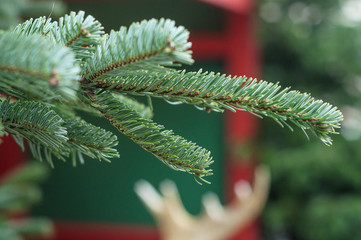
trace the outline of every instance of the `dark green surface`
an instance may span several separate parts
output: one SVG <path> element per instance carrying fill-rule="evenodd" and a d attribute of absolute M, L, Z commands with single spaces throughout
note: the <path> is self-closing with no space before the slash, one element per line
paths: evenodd
<path fill-rule="evenodd" d="M 128 26 L 133 22 L 145 19 L 158 18 L 169 18 L 175 20 L 178 25 L 186 26 L 187 29 L 196 30 L 220 30 L 223 26 L 223 22 L 222 11 L 218 8 L 200 2 L 195 0 L 124 0 L 120 1 L 97 1 L 86 3 L 75 3 L 69 4 L 69 9 L 75 11 L 83 10 L 88 14 L 92 15 L 103 24 L 107 32 L 111 29 L 119 29 L 120 25 Z"/>
<path fill-rule="evenodd" d="M 173 129 L 175 133 L 208 149 L 212 152 L 215 163 L 211 166 L 214 171 L 214 175 L 206 178 L 213 183 L 209 185 L 205 184 L 201 186 L 197 184 L 192 175 L 172 170 L 127 138 L 118 133 L 120 159 L 114 159 L 111 164 L 90 159 L 86 159 L 86 164 L 73 168 L 70 163 L 57 162 L 49 180 L 44 186 L 44 200 L 35 210 L 36 214 L 48 216 L 54 219 L 136 223 L 150 223 L 154 221 L 140 201 L 133 190 L 134 184 L 138 179 L 145 179 L 158 187 L 160 182 L 165 179 L 170 179 L 176 182 L 185 205 L 190 212 L 198 214 L 201 204 L 201 195 L 208 191 L 214 192 L 222 197 L 223 183 L 223 140 L 223 117 L 221 113 L 214 113 L 208 114 L 189 105 L 170 105 L 159 99 L 153 99 L 153 103 L 155 115 L 153 120 L 169 129 Z M 138 21 L 144 19 L 166 17 L 176 20 L 178 25 L 183 25 L 190 29 L 212 29 L 221 28 L 221 10 L 192 0 L 182 1 L 156 0 L 138 0 L 132 1 L 79 3 L 69 5 L 70 10 L 84 10 L 99 20 L 105 26 L 107 33 L 111 28 L 118 29 L 120 25 L 128 25 L 133 21 Z M 200 65 L 195 65 L 187 68 L 194 70 L 202 69 L 210 71 L 223 71 L 221 63 L 207 63 Z M 98 125 L 105 126 L 110 130 L 117 132 L 106 121 L 87 117 Z"/>

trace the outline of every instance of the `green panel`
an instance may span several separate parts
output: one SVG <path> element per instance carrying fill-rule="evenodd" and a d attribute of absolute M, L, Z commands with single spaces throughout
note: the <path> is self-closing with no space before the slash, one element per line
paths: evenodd
<path fill-rule="evenodd" d="M 87 3 L 75 3 L 69 4 L 69 9 L 75 11 L 84 10 L 87 14 L 91 14 L 103 24 L 107 32 L 111 29 L 119 29 L 120 26 L 128 26 L 133 22 L 145 19 L 158 18 L 169 18 L 175 20 L 178 25 L 182 25 L 192 30 L 220 30 L 223 26 L 223 17 L 222 10 L 211 5 L 206 4 L 193 0 L 124 0 L 120 1 L 108 1 L 104 2 L 100 1 L 95 1 Z"/>
<path fill-rule="evenodd" d="M 119 145 L 120 159 L 115 159 L 110 163 L 87 159 L 85 164 L 73 168 L 70 161 L 64 163 L 60 161 L 55 162 L 55 168 L 52 172 L 51 177 L 44 185 L 44 199 L 41 205 L 34 210 L 36 214 L 48 216 L 54 219 L 119 222 L 136 223 L 151 223 L 152 219 L 136 195 L 133 189 L 135 182 L 141 178 L 149 181 L 157 187 L 163 179 L 170 179 L 176 182 L 185 205 L 190 212 L 198 213 L 200 209 L 201 195 L 208 191 L 215 192 L 222 197 L 223 173 L 223 163 L 222 158 L 223 154 L 222 139 L 223 118 L 221 113 L 208 113 L 200 111 L 189 105 L 171 105 L 159 99 L 155 99 L 153 103 L 155 115 L 154 120 L 189 140 L 196 142 L 211 151 L 215 161 L 212 165 L 214 175 L 206 178 L 213 183 L 209 185 L 205 184 L 201 185 L 197 184 L 192 175 L 172 170 L 127 138 L 119 134 Z M 197 69 L 201 67 L 205 70 L 222 71 L 221 64 L 196 65 L 191 68 Z M 104 126 L 111 130 L 115 130 L 106 120 L 87 117 L 86 119 L 98 125 Z"/>

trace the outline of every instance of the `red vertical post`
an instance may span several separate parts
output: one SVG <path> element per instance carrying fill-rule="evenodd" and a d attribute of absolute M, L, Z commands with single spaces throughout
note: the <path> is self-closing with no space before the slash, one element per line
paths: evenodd
<path fill-rule="evenodd" d="M 16 143 L 11 136 L 3 136 L 5 137 L 0 137 L 1 142 L 3 143 L 0 143 L 0 177 L 3 176 L 9 172 L 14 168 L 17 167 L 23 163 L 24 159 L 24 154 Z"/>
<path fill-rule="evenodd" d="M 225 125 L 227 157 L 225 178 L 226 184 L 226 201 L 231 200 L 234 196 L 233 185 L 240 179 L 252 181 L 256 159 L 252 153 L 252 145 L 258 133 L 259 127 L 258 119 L 253 115 L 247 112 L 239 112 L 235 113 L 228 111 L 225 117 Z M 227 41 L 226 70 L 229 74 L 241 76 L 254 77 L 258 76 L 260 71 L 259 53 L 255 39 L 253 15 L 253 10 L 246 13 L 227 12 Z M 252 223 L 231 239 L 256 240 L 260 239 L 260 234 L 258 228 L 257 223 Z"/>

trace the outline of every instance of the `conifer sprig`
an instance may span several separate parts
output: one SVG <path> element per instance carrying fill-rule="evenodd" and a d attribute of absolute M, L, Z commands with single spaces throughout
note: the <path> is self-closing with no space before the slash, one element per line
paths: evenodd
<path fill-rule="evenodd" d="M 62 125 L 63 121 L 61 117 L 47 107 L 37 102 L 28 101 L 11 103 L 10 98 L 0 103 L 0 120 L 5 132 L 11 134 L 20 146 L 24 149 L 23 138 L 27 139 L 34 147 L 39 148 L 42 146 L 46 148 L 48 152 L 60 157 L 65 154 L 66 155 L 66 149 L 65 145 L 67 140 L 68 140 L 66 128 Z"/>
<path fill-rule="evenodd" d="M 47 37 L 56 43 L 72 48 L 76 56 L 76 60 L 82 60 L 88 58 L 93 54 L 95 47 L 99 42 L 102 34 L 104 33 L 102 25 L 91 16 L 89 15 L 84 18 L 85 13 L 82 10 L 77 13 L 73 12 L 60 18 L 59 21 L 53 21 L 49 18 L 43 17 L 28 20 L 23 23 L 18 25 L 13 31 L 25 36 L 36 34 L 40 34 Z"/>
<path fill-rule="evenodd" d="M 123 94 L 118 94 L 114 93 L 113 96 L 115 98 L 120 102 L 128 107 L 132 110 L 138 113 L 141 117 L 146 118 L 152 118 L 153 116 L 153 112 L 151 108 L 151 106 L 147 106 L 128 96 L 124 96 Z"/>
<path fill-rule="evenodd" d="M 55 112 L 48 107 L 37 102 L 25 101 L 23 102 L 19 101 L 11 103 L 9 98 L 1 103 L 0 108 L 0 122 L 4 132 L 11 134 L 20 146 L 24 149 L 24 138 L 28 141 L 32 154 L 38 159 L 45 159 L 53 165 L 52 160 L 52 155 L 64 160 L 71 153 L 74 164 L 77 158 L 82 162 L 82 154 L 101 160 L 109 161 L 109 158 L 114 158 L 119 157 L 117 150 L 113 148 L 117 145 L 117 137 L 110 132 L 95 126 L 77 118 L 69 120 L 64 120 Z M 33 111 L 28 111 L 29 108 Z"/>
<path fill-rule="evenodd" d="M 27 36 L 21 36 L 17 33 L 8 32 L 4 34 L 0 35 L 0 83 L 1 87 L 0 92 L 11 94 L 14 90 L 22 93 L 23 96 L 38 99 L 49 99 L 54 98 L 75 99 L 77 90 L 79 85 L 78 81 L 80 68 L 75 61 L 74 55 L 70 49 L 53 43 L 48 39 L 36 34 Z"/>
<path fill-rule="evenodd" d="M 129 28 L 122 27 L 117 31 L 111 31 L 109 35 L 104 35 L 100 23 L 90 16 L 85 17 L 84 12 L 71 13 L 58 21 L 52 21 L 45 17 L 27 21 L 10 31 L 0 34 L 0 94 L 14 96 L 20 101 L 11 102 L 0 95 L 0 134 L 12 134 L 20 146 L 24 147 L 23 140 L 27 139 L 33 155 L 39 159 L 44 159 L 52 163 L 52 156 L 62 159 L 71 156 L 75 165 L 78 158 L 81 163 L 84 155 L 103 160 L 120 156 L 114 148 L 117 143 L 116 138 L 113 134 L 80 119 L 76 114 L 79 109 L 107 118 L 119 131 L 172 168 L 190 173 L 201 178 L 213 174 L 208 168 L 213 160 L 208 151 L 176 135 L 149 119 L 152 115 L 152 107 L 143 105 L 128 96 L 137 95 L 162 98 L 169 101 L 191 104 L 207 111 L 244 110 L 260 116 L 267 116 L 292 129 L 290 122 L 304 130 L 311 130 L 326 144 L 332 144 L 330 134 L 334 134 L 343 118 L 341 112 L 335 107 L 320 100 L 316 100 L 308 94 L 284 88 L 276 84 L 244 77 L 237 77 L 205 72 L 188 72 L 174 70 L 174 66 L 193 63 L 188 39 L 189 33 L 183 26 L 177 27 L 173 21 L 164 19 L 144 21 L 132 24 Z"/>
<path fill-rule="evenodd" d="M 104 33 L 102 25 L 91 16 L 89 14 L 85 19 L 84 16 L 85 14 L 82 10 L 77 13 L 73 12 L 63 18 L 60 18 L 58 22 L 54 22 L 58 24 L 51 32 L 51 37 L 55 39 L 55 41 L 73 49 L 77 59 L 80 60 L 89 58 L 93 54 L 95 50 L 95 46 L 100 42 L 101 35 Z"/>
<path fill-rule="evenodd" d="M 106 35 L 101 43 L 97 47 L 94 55 L 86 63 L 86 67 L 83 73 L 87 81 L 92 81 L 101 79 L 105 79 L 111 76 L 120 76 L 131 71 L 136 71 L 142 69 L 148 69 L 154 71 L 163 69 L 162 66 L 172 66 L 176 62 L 189 64 L 193 63 L 191 56 L 191 52 L 189 49 L 192 44 L 188 42 L 189 32 L 183 27 L 175 27 L 174 21 L 162 19 L 158 20 L 153 19 L 148 21 L 143 21 L 139 23 L 133 23 L 129 28 L 121 27 L 119 31 L 111 31 L 110 35 Z"/>
<path fill-rule="evenodd" d="M 56 23 L 51 21 L 51 18 L 48 18 L 44 16 L 45 17 L 41 17 L 34 19 L 32 18 L 28 20 L 23 23 L 16 26 L 16 27 L 11 31 L 19 34 L 19 36 L 27 36 L 36 34 L 46 36 L 48 36 L 50 32 L 54 30 L 55 27 L 56 29 Z"/>
<path fill-rule="evenodd" d="M 168 130 L 164 130 L 164 127 L 155 123 L 149 119 L 144 118 L 107 92 L 101 92 L 103 93 L 95 94 L 92 99 L 93 104 L 104 116 L 113 125 L 122 133 L 128 137 L 147 151 L 151 153 L 164 163 L 173 169 L 188 172 L 202 179 L 203 176 L 211 175 L 211 170 L 207 169 L 213 161 L 210 152 L 198 146 L 194 143 L 187 141 L 181 137 L 173 134 L 173 132 Z"/>
<path fill-rule="evenodd" d="M 271 117 L 281 124 L 291 128 L 287 121 L 291 122 L 303 130 L 311 130 L 326 144 L 330 145 L 332 141 L 329 134 L 335 134 L 335 128 L 339 128 L 340 123 L 343 119 L 341 112 L 335 107 L 320 100 L 316 100 L 306 93 L 301 93 L 297 91 L 292 91 L 288 88 L 281 90 L 281 85 L 244 77 L 237 77 L 205 72 L 194 72 L 176 71 L 178 72 L 160 73 L 151 73 L 140 75 L 131 75 L 111 78 L 106 80 L 98 80 L 89 85 L 96 88 L 109 89 L 134 94 L 145 94 L 150 96 L 159 97 L 173 101 L 178 101 L 203 107 L 207 111 L 213 110 L 221 112 L 224 107 L 233 111 L 240 110 L 246 110 L 261 115 Z"/>
<path fill-rule="evenodd" d="M 117 150 L 113 148 L 118 144 L 116 136 L 110 132 L 103 129 L 95 126 L 84 121 L 80 119 L 68 119 L 70 120 L 65 120 L 64 125 L 68 132 L 67 136 L 68 138 L 67 143 L 72 152 L 73 165 L 75 165 L 77 157 L 83 163 L 82 159 L 81 154 L 84 154 L 92 158 L 96 158 L 102 160 L 109 161 L 108 157 L 109 158 L 118 158 L 119 156 Z"/>

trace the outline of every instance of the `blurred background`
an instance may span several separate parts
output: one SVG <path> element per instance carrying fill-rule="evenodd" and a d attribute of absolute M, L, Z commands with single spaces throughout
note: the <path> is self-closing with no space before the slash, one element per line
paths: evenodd
<path fill-rule="evenodd" d="M 262 159 L 272 168 L 272 190 L 263 217 L 264 239 L 305 239 L 309 240 L 332 239 L 361 239 L 361 203 L 360 192 L 361 188 L 360 123 L 360 52 L 360 44 L 359 37 L 361 24 L 361 1 L 322 0 L 316 1 L 277 1 L 265 0 L 260 2 L 258 10 L 259 28 L 259 36 L 262 43 L 263 67 L 263 78 L 272 81 L 279 81 L 282 85 L 309 92 L 314 96 L 339 106 L 345 117 L 340 135 L 335 138 L 333 146 L 327 147 L 316 140 L 307 141 L 302 133 L 290 134 L 287 129 L 272 127 L 272 122 L 265 120 L 261 132 L 262 150 Z"/>
<path fill-rule="evenodd" d="M 109 0 L 105 1 L 87 0 L 69 0 L 61 2 L 57 0 L 52 15 L 53 20 L 70 11 L 84 10 L 102 23 L 106 32 L 145 19 L 166 17 L 173 19 L 190 30 L 196 64 L 184 67 L 188 70 L 204 70 L 256 77 L 306 92 L 340 107 L 345 117 L 340 134 L 334 137 L 334 144 L 330 147 L 325 146 L 310 133 L 310 141 L 298 128 L 291 132 L 269 119 L 260 120 L 247 113 L 230 114 L 207 113 L 186 105 L 172 105 L 160 100 L 154 99 L 154 120 L 186 138 L 210 150 L 215 161 L 213 165 L 214 175 L 208 178 L 212 185 L 198 185 L 190 175 L 169 169 L 124 136 L 118 135 L 121 159 L 114 159 L 111 164 L 88 159 L 84 165 L 73 168 L 70 162 L 57 161 L 47 180 L 42 184 L 43 199 L 31 213 L 52 218 L 56 226 L 53 239 L 160 239 L 154 226 L 155 222 L 135 194 L 133 188 L 136 180 L 145 179 L 157 187 L 163 179 L 171 179 L 176 183 L 185 206 L 190 213 L 199 214 L 201 207 L 201 196 L 208 191 L 216 193 L 225 205 L 231 200 L 233 183 L 239 179 L 252 180 L 254 166 L 261 162 L 271 168 L 272 182 L 268 202 L 259 221 L 251 224 L 240 232 L 234 239 L 253 240 L 316 240 L 361 239 L 361 150 L 359 146 L 361 134 L 361 60 L 361 0 L 219 0 Z M 0 27 L 4 29 L 30 17 L 50 14 L 51 1 L 0 0 Z M 9 146 L 11 140 L 6 138 L 0 149 L 0 172 L 4 173 L 24 157 L 14 155 L 18 150 Z M 108 122 L 87 116 L 83 116 L 88 120 L 112 130 Z M 101 238 L 95 234 L 103 234 Z"/>

